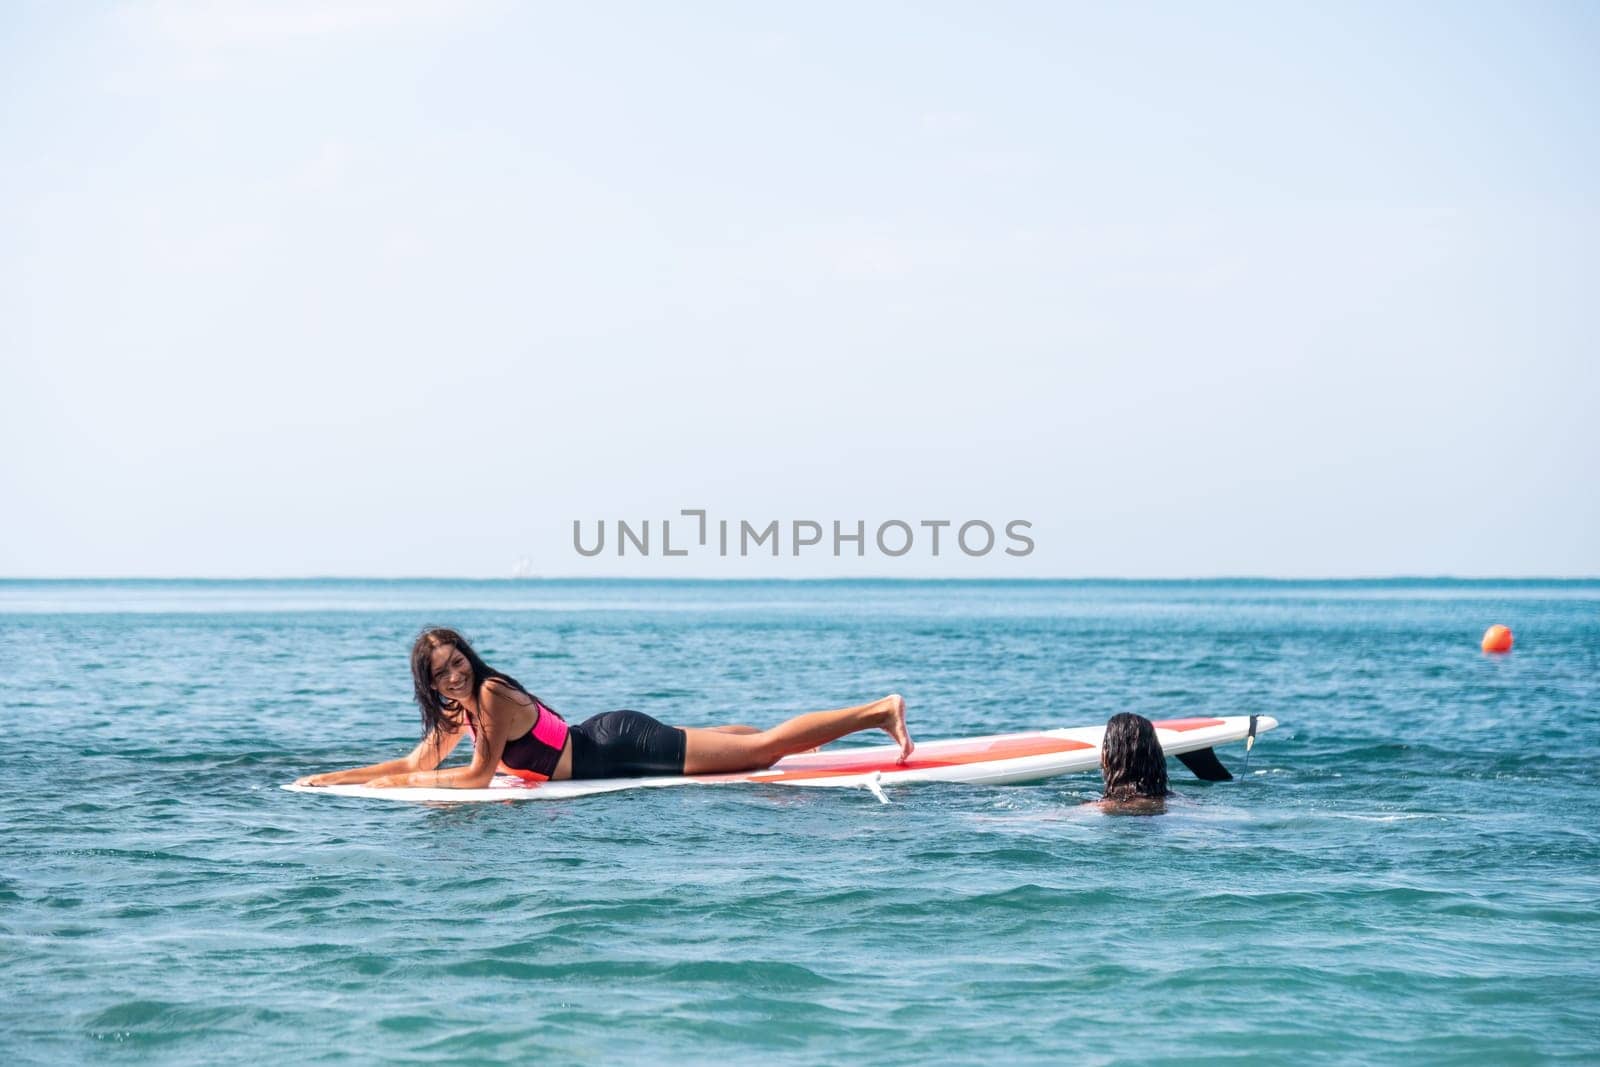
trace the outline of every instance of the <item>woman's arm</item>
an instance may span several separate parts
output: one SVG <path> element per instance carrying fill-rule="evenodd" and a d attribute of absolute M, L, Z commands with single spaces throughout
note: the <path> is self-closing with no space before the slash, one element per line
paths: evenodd
<path fill-rule="evenodd" d="M 320 786 L 350 784 L 371 784 L 374 779 L 420 772 L 430 772 L 442 762 L 459 742 L 464 730 L 437 733 L 423 739 L 413 751 L 405 757 L 367 766 L 307 776 L 296 780 L 295 785 Z"/>
<path fill-rule="evenodd" d="M 365 784 L 378 788 L 395 787 L 484 788 L 492 781 L 495 772 L 492 766 L 485 776 L 475 762 L 471 765 L 440 770 L 426 770 L 393 773 L 368 780 Z"/>
<path fill-rule="evenodd" d="M 509 691 L 492 681 L 483 687 L 480 734 L 474 738 L 473 760 L 468 766 L 439 770 L 432 769 L 443 759 L 367 779 L 366 784 L 375 787 L 485 788 L 494 777 L 518 711 L 530 703 L 520 694 Z"/>

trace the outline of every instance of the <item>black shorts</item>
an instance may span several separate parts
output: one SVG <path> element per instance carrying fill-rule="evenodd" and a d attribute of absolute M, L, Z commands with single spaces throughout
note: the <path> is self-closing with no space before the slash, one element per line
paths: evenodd
<path fill-rule="evenodd" d="M 682 729 L 666 725 L 645 714 L 630 710 L 619 710 L 599 714 L 570 727 L 572 753 L 571 778 L 583 779 L 677 775 L 684 773 L 686 736 Z"/>

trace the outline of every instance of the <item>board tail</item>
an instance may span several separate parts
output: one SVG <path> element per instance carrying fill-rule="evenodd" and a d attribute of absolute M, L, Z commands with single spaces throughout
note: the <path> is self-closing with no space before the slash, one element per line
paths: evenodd
<path fill-rule="evenodd" d="M 1199 779 L 1205 781 L 1230 781 L 1234 777 L 1220 761 L 1212 747 L 1201 749 L 1180 754 L 1176 757 Z"/>

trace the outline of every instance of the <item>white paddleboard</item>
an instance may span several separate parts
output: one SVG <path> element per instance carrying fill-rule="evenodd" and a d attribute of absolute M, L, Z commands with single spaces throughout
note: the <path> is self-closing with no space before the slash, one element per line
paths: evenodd
<path fill-rule="evenodd" d="M 897 763 L 898 745 L 835 749 L 786 757 L 767 770 L 726 774 L 531 782 L 509 775 L 498 775 L 487 787 L 474 789 L 419 787 L 375 788 L 363 785 L 282 786 L 291 791 L 413 802 L 470 802 L 567 799 L 628 789 L 693 785 L 776 784 L 785 786 L 879 788 L 919 782 L 950 782 L 974 784 L 1012 784 L 1038 781 L 1066 773 L 1097 770 L 1104 725 L 1099 725 L 972 738 L 918 742 L 909 763 Z M 1156 721 L 1157 736 L 1167 756 L 1175 756 L 1245 739 L 1250 732 L 1251 716 Z M 1275 728 L 1278 721 L 1265 715 L 1256 717 L 1257 734 Z"/>

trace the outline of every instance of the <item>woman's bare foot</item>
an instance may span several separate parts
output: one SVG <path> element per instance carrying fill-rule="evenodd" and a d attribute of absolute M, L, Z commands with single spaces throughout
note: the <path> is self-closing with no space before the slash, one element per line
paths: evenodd
<path fill-rule="evenodd" d="M 914 743 L 909 734 L 905 721 L 905 700 L 900 694 L 892 694 L 879 703 L 886 704 L 886 718 L 881 727 L 900 745 L 901 751 L 898 763 L 908 762 L 914 748 Z"/>

